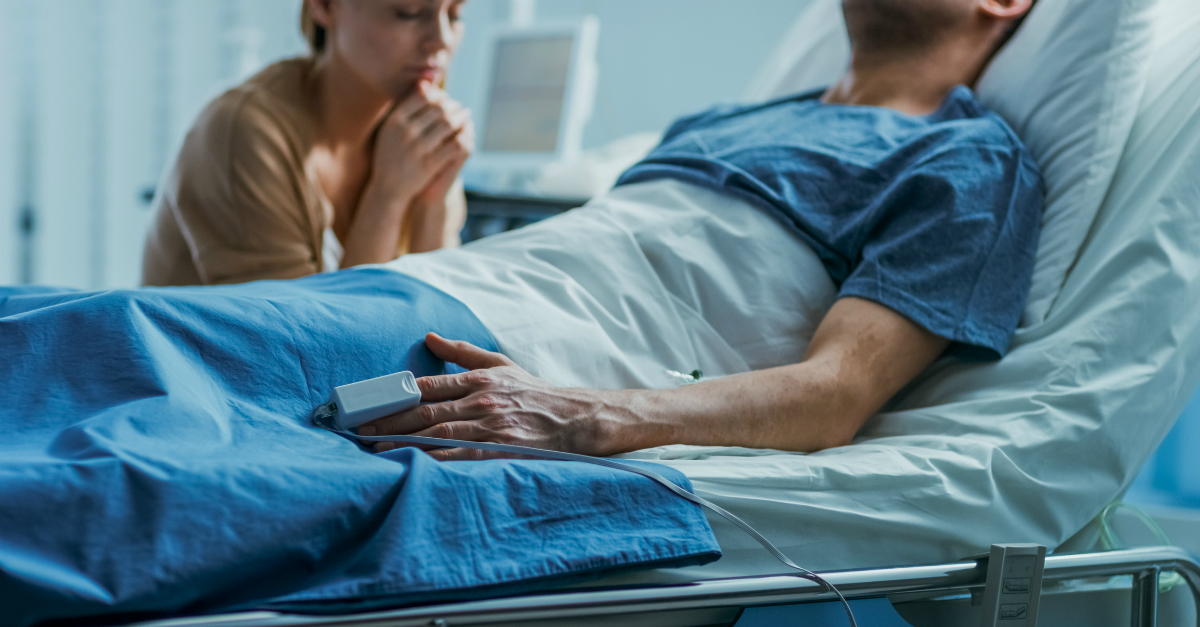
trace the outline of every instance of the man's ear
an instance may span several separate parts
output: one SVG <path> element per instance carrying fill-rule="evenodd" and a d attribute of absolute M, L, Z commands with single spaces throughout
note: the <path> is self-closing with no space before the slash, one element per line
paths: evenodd
<path fill-rule="evenodd" d="M 1019 18 L 1028 12 L 1032 6 L 1034 0 L 979 0 L 978 4 L 981 11 L 996 20 L 1011 20 Z"/>

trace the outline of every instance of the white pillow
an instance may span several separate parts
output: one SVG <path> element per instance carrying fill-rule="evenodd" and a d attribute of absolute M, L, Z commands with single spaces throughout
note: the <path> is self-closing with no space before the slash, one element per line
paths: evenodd
<path fill-rule="evenodd" d="M 1059 294 L 1108 189 L 1133 124 L 1145 82 L 1146 67 L 1150 54 L 1150 9 L 1156 0 L 1040 0 L 1019 32 L 987 69 L 976 88 L 978 100 L 1005 118 L 1025 143 L 1042 170 L 1046 183 L 1047 200 L 1031 290 L 1020 326 L 1030 326 L 1044 321 Z M 820 87 L 835 80 L 848 63 L 849 48 L 840 11 L 841 0 L 814 0 L 813 6 L 803 13 L 746 94 L 751 99 L 765 99 Z"/>
<path fill-rule="evenodd" d="M 1042 0 L 1013 40 L 992 63 L 976 87 L 980 101 L 1006 119 L 1025 143 L 1041 168 L 1046 182 L 1047 202 L 1031 290 L 1021 326 L 1029 326 L 1044 321 L 1057 298 L 1109 188 L 1138 111 L 1151 51 L 1151 0 Z"/>
<path fill-rule="evenodd" d="M 759 102 L 829 85 L 843 73 L 849 62 L 850 50 L 841 10 L 841 0 L 813 0 L 808 8 L 793 24 L 770 58 L 760 68 L 743 97 L 746 102 Z"/>

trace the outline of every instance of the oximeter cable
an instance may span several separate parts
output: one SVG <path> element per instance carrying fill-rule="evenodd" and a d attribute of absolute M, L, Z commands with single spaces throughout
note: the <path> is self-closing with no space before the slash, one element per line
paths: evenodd
<path fill-rule="evenodd" d="M 315 408 L 313 415 L 314 424 L 333 433 L 358 441 L 401 443 L 442 448 L 463 448 L 522 455 L 560 461 L 580 462 L 632 473 L 654 480 L 678 496 L 710 510 L 719 515 L 749 535 L 785 565 L 797 571 L 800 577 L 816 583 L 837 596 L 846 611 L 851 627 L 858 627 L 853 612 L 848 602 L 838 589 L 819 575 L 796 564 L 753 527 L 727 510 L 679 486 L 657 473 L 646 469 L 608 459 L 531 447 L 482 442 L 475 442 L 416 436 L 362 436 L 346 430 L 337 429 L 333 420 L 337 413 L 336 403 L 327 403 Z"/>

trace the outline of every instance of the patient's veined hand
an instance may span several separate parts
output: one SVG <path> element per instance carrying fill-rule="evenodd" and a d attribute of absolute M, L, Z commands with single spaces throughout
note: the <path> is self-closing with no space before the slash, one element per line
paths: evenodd
<path fill-rule="evenodd" d="M 516 445 L 595 455 L 609 453 L 603 443 L 605 429 L 599 416 L 603 393 L 591 390 L 556 388 L 524 371 L 503 355 L 486 351 L 465 342 L 447 340 L 431 333 L 426 338 L 426 346 L 440 358 L 468 369 L 468 373 L 425 377 L 417 380 L 424 402 L 431 403 L 400 414 L 378 420 L 359 429 L 359 435 L 408 435 Z M 509 456 L 470 449 L 438 449 L 428 453 L 437 460 L 474 460 Z M 375 450 L 384 451 L 405 446 L 399 443 L 378 443 Z"/>

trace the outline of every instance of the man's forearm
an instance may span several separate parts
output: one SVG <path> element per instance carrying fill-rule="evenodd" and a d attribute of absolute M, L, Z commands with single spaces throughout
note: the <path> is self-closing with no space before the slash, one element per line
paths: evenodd
<path fill-rule="evenodd" d="M 949 343 L 881 305 L 855 298 L 846 298 L 836 302 L 816 332 L 803 362 L 667 390 L 614 392 L 627 397 L 617 406 L 631 409 L 601 420 L 611 426 L 603 445 L 607 451 L 620 452 L 674 443 L 682 444 L 766 448 L 809 452 L 848 444 L 865 422 L 888 400 L 946 349 Z"/>
<path fill-rule="evenodd" d="M 600 454 L 612 454 L 671 444 L 768 448 L 809 452 L 847 444 L 875 408 L 865 406 L 861 397 L 851 392 L 851 386 L 817 363 L 806 363 L 738 375 L 673 389 L 597 392 L 603 400 L 596 405 L 599 414 L 595 418 Z"/>

